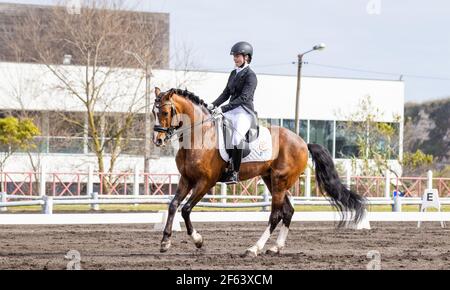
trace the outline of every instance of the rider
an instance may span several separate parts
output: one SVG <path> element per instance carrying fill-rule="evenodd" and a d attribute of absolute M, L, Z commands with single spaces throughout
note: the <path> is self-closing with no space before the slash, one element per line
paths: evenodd
<path fill-rule="evenodd" d="M 254 111 L 253 98 L 257 83 L 256 75 L 249 66 L 251 62 L 253 54 L 253 47 L 247 42 L 237 42 L 231 49 L 230 55 L 233 55 L 233 59 L 236 67 L 231 73 L 226 86 L 223 92 L 213 103 L 208 105 L 208 109 L 212 110 L 214 114 L 223 113 L 225 117 L 231 120 L 233 128 L 232 145 L 233 145 L 231 169 L 228 173 L 228 180 L 225 182 L 233 183 L 237 183 L 239 179 L 239 170 L 242 157 L 242 149 L 245 136 L 251 126 Z M 229 103 L 221 107 L 218 107 L 227 100 L 230 99 Z"/>

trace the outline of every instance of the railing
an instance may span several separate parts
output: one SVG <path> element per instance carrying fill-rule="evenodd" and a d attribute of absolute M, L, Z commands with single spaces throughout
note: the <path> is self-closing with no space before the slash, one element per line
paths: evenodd
<path fill-rule="evenodd" d="M 94 172 L 90 166 L 87 172 L 70 173 L 66 172 L 57 172 L 47 173 L 43 167 L 40 172 L 0 172 L 0 180 L 1 190 L 9 195 L 34 196 L 87 196 L 93 192 L 97 192 L 101 195 L 131 195 L 135 196 L 146 195 L 174 195 L 180 177 L 179 174 L 154 174 L 142 173 L 137 170 L 133 172 L 107 173 Z M 437 188 L 441 197 L 450 197 L 450 178 L 439 177 L 434 179 L 430 171 L 427 177 L 412 177 L 368 176 L 353 176 L 349 174 L 343 178 L 342 182 L 361 195 L 370 198 L 382 198 L 391 199 L 394 191 L 401 192 L 403 197 L 421 197 L 426 188 Z M 256 202 L 255 196 L 262 196 L 267 188 L 260 176 L 223 188 L 218 184 L 210 190 L 210 195 L 253 196 L 252 200 Z M 308 169 L 287 192 L 293 197 L 321 197 L 315 178 Z M 218 202 L 220 198 L 215 198 L 212 202 Z"/>
<path fill-rule="evenodd" d="M 41 206 L 43 214 L 52 214 L 54 205 L 90 205 L 91 209 L 95 211 L 99 210 L 99 204 L 140 204 L 165 205 L 169 204 L 173 197 L 169 195 L 142 195 L 138 196 L 128 195 L 98 195 L 96 191 L 87 196 L 34 196 L 10 195 L 3 192 L 0 195 L 0 212 L 6 212 L 9 207 L 26 206 Z M 249 196 L 241 195 L 217 195 L 207 194 L 196 206 L 203 207 L 226 208 L 260 208 L 266 212 L 271 203 L 271 197 L 266 189 L 263 195 L 253 195 Z M 403 198 L 398 197 L 393 199 L 377 198 L 367 198 L 368 205 L 388 205 L 392 206 L 392 211 L 401 211 L 402 205 L 419 205 L 422 199 L 409 197 Z M 330 205 L 330 201 L 322 197 L 291 197 L 290 200 L 292 205 Z M 450 198 L 442 198 L 440 203 L 450 205 Z M 222 202 L 210 202 L 214 199 L 220 199 Z M 231 199 L 234 202 L 226 202 Z"/>

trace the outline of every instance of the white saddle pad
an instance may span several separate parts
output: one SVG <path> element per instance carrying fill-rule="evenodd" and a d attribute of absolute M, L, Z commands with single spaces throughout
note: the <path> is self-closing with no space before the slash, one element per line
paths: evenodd
<path fill-rule="evenodd" d="M 246 157 L 242 159 L 242 163 L 251 162 L 262 162 L 266 161 L 271 160 L 272 154 L 272 138 L 269 130 L 265 127 L 259 125 L 259 135 L 257 139 L 249 143 L 250 153 Z M 231 159 L 226 151 L 224 142 L 222 120 L 223 117 L 219 117 L 216 119 L 217 129 L 217 134 L 219 150 L 222 159 L 227 162 Z"/>

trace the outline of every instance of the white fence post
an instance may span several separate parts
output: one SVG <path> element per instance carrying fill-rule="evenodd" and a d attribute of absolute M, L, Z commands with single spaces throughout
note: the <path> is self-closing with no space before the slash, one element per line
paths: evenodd
<path fill-rule="evenodd" d="M 263 191 L 264 202 L 268 202 L 270 201 L 269 196 L 270 192 L 266 184 L 264 184 L 264 193 Z M 263 211 L 267 211 L 269 210 L 269 206 L 264 206 L 263 209 Z"/>
<path fill-rule="evenodd" d="M 352 172 L 351 171 L 351 167 L 349 166 L 347 166 L 346 175 L 346 185 L 349 190 L 351 189 L 351 176 Z"/>
<path fill-rule="evenodd" d="M 98 200 L 98 192 L 93 192 L 89 195 L 91 195 L 91 199 L 95 202 L 99 201 Z M 101 208 L 99 208 L 99 204 L 97 203 L 92 203 L 91 205 L 91 209 L 95 211 L 97 211 Z"/>
<path fill-rule="evenodd" d="M 385 197 L 386 199 L 390 199 L 391 198 L 390 187 L 391 189 L 390 180 L 390 171 L 387 169 L 386 168 L 385 175 Z"/>
<path fill-rule="evenodd" d="M 220 188 L 220 193 L 222 196 L 226 196 L 227 194 L 227 185 L 225 183 L 221 183 Z M 222 198 L 221 202 L 223 203 L 227 203 L 227 198 Z"/>
<path fill-rule="evenodd" d="M 306 174 L 305 179 L 305 197 L 309 198 L 310 196 L 311 198 L 311 170 L 309 166 L 308 165 L 305 171 Z"/>
<path fill-rule="evenodd" d="M 53 197 L 49 196 L 43 196 L 42 199 L 44 201 L 43 208 L 43 213 L 46 214 L 53 214 Z"/>
<path fill-rule="evenodd" d="M 138 165 L 135 165 L 134 172 L 133 192 L 133 195 L 137 198 L 139 195 L 139 172 Z M 134 206 L 138 206 L 137 202 Z"/>
<path fill-rule="evenodd" d="M 427 189 L 433 189 L 433 174 L 432 170 L 428 170 L 427 175 Z"/>
<path fill-rule="evenodd" d="M 90 163 L 88 166 L 88 173 L 87 186 L 87 190 L 86 195 L 89 196 L 93 194 L 93 184 L 94 172 L 93 167 Z"/>
<path fill-rule="evenodd" d="M 398 192 L 397 194 L 394 198 L 394 211 L 397 212 L 401 212 L 402 210 L 402 198 L 399 194 Z"/>
<path fill-rule="evenodd" d="M 0 202 L 2 203 L 6 203 L 7 201 L 7 193 L 5 192 L 0 192 Z M 7 211 L 7 207 L 0 207 L 0 212 L 5 212 Z"/>
<path fill-rule="evenodd" d="M 40 184 L 39 195 L 41 196 L 45 196 L 46 194 L 46 169 L 44 165 L 42 163 L 40 170 Z"/>

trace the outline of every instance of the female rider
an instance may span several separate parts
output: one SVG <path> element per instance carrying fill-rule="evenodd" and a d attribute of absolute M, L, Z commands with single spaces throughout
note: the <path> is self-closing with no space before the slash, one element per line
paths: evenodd
<path fill-rule="evenodd" d="M 208 105 L 208 109 L 212 110 L 214 114 L 223 113 L 225 117 L 231 120 L 233 128 L 232 143 L 233 147 L 231 159 L 231 169 L 227 173 L 227 178 L 226 183 L 237 183 L 239 179 L 239 171 L 242 155 L 243 142 L 246 134 L 250 128 L 254 114 L 253 96 L 257 85 L 257 80 L 256 75 L 249 66 L 252 60 L 253 50 L 252 46 L 246 42 L 237 42 L 231 49 L 230 53 L 233 57 L 235 68 L 230 74 L 227 84 L 223 92 L 213 103 Z M 220 107 L 218 107 L 228 100 L 230 100 L 229 103 Z"/>

